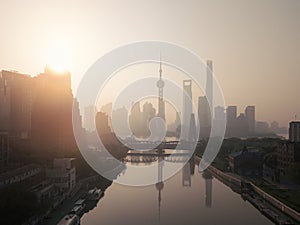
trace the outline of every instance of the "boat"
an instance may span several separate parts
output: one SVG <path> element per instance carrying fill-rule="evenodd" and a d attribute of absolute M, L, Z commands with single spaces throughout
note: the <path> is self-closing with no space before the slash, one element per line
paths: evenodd
<path fill-rule="evenodd" d="M 80 225 L 80 218 L 76 215 L 67 215 L 62 219 L 61 219 L 57 225 Z"/>
<path fill-rule="evenodd" d="M 70 212 L 67 214 L 72 215 L 76 215 L 81 216 L 82 215 L 84 210 L 84 206 L 80 205 L 75 205 L 77 206 L 74 206 Z"/>
<path fill-rule="evenodd" d="M 100 189 L 99 189 L 96 188 L 92 189 L 88 191 L 86 199 L 92 201 L 97 201 L 102 197 L 103 193 L 104 192 Z"/>

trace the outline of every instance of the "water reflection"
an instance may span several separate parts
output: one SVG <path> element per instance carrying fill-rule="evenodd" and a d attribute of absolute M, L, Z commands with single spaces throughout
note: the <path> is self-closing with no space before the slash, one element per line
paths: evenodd
<path fill-rule="evenodd" d="M 212 206 L 212 181 L 213 177 L 212 176 L 209 172 L 205 171 L 202 175 L 202 176 L 205 180 L 205 206 L 209 208 L 213 207 Z"/>
<path fill-rule="evenodd" d="M 194 158 L 188 161 L 184 166 L 181 172 L 170 179 L 163 181 L 164 168 L 165 164 L 163 151 L 157 151 L 158 155 L 155 157 L 154 162 L 157 167 L 157 184 L 144 187 L 130 187 L 114 183 L 105 191 L 105 195 L 101 201 L 94 209 L 83 215 L 81 219 L 81 225 L 96 225 L 100 224 L 107 225 L 116 225 L 127 224 L 136 225 L 140 224 L 147 225 L 167 225 L 169 224 L 176 225 L 189 224 L 187 225 L 200 224 L 225 224 L 238 225 L 243 224 L 248 225 L 253 224 L 268 225 L 273 224 L 262 215 L 250 204 L 242 199 L 239 194 L 234 192 L 218 180 L 213 178 L 211 174 L 207 172 L 201 174 L 195 173 L 196 166 Z M 129 171 L 123 169 L 115 176 L 117 180 Z M 138 165 L 137 160 L 134 160 L 134 164 Z M 131 163 L 129 159 L 127 163 Z"/>

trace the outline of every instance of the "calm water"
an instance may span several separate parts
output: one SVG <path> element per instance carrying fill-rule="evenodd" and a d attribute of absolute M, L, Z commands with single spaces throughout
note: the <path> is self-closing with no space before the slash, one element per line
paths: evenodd
<path fill-rule="evenodd" d="M 222 224 L 227 225 L 251 225 L 255 224 L 262 225 L 274 224 L 266 218 L 248 202 L 244 201 L 239 194 L 235 193 L 228 187 L 215 178 L 212 177 L 208 174 L 198 173 L 198 169 L 196 165 L 194 175 L 188 174 L 186 169 L 180 172 L 165 182 L 161 191 L 161 199 L 159 200 L 159 189 L 154 185 L 143 187 L 130 187 L 114 183 L 105 191 L 105 195 L 98 203 L 96 207 L 81 218 L 81 225 L 123 225 L 127 224 L 134 225 L 154 225 L 158 224 L 165 225 L 197 225 L 201 224 L 206 225 L 217 225 Z M 193 169 L 188 169 L 189 173 Z"/>

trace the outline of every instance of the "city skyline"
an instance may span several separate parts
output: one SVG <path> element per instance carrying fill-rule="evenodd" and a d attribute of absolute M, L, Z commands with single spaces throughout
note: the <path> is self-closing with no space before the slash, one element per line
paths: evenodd
<path fill-rule="evenodd" d="M 189 1 L 185 3 L 165 1 L 147 3 L 146 9 L 142 2 L 133 1 L 128 7 L 119 2 L 119 7 L 115 7 L 116 2 L 72 2 L 59 2 L 47 1 L 42 3 L 34 1 L 16 4 L 12 1 L 2 1 L 1 27 L 7 28 L 0 44 L 2 50 L 0 54 L 0 69 L 14 70 L 33 75 L 39 74 L 47 63 L 60 67 L 65 66 L 72 74 L 72 88 L 75 92 L 83 75 L 94 61 L 105 53 L 118 46 L 139 40 L 159 39 L 173 42 L 191 49 L 203 59 L 209 58 L 215 62 L 214 68 L 215 74 L 222 87 L 227 105 L 237 105 L 240 109 L 248 105 L 256 105 L 259 112 L 258 120 L 269 121 L 277 120 L 281 125 L 286 124 L 296 115 L 300 115 L 300 106 L 289 100 L 300 93 L 297 85 L 300 81 L 298 60 L 300 56 L 300 48 L 299 44 L 300 34 L 299 1 L 293 0 L 285 2 L 276 0 L 272 1 L 259 1 L 243 2 L 233 1 L 220 1 Z M 66 65 L 56 65 L 59 58 Z M 65 10 L 70 3 L 73 10 Z M 177 27 L 182 30 L 178 36 Z M 18 24 L 22 17 L 22 25 Z M 142 26 L 146 24 L 147 30 Z M 155 11 L 155 16 L 150 12 Z M 110 21 L 109 25 L 104 21 Z"/>

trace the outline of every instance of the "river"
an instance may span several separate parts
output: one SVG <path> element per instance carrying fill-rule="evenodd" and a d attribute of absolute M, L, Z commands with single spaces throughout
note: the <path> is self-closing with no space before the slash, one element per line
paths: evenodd
<path fill-rule="evenodd" d="M 84 215 L 81 219 L 81 225 L 154 225 L 158 224 L 165 225 L 197 225 L 201 224 L 206 225 L 242 225 L 251 225 L 255 224 L 264 225 L 274 224 L 265 217 L 253 206 L 248 202 L 243 200 L 241 196 L 233 191 L 221 182 L 207 173 L 199 173 L 196 164 L 195 167 L 190 167 L 188 174 L 186 169 L 179 172 L 171 178 L 163 182 L 163 185 L 151 185 L 143 187 L 132 187 L 119 184 L 115 182 L 106 189 L 104 197 L 100 200 L 95 208 Z"/>

